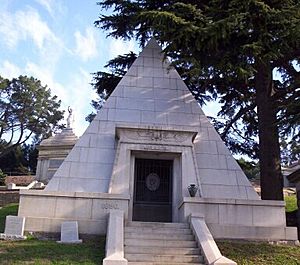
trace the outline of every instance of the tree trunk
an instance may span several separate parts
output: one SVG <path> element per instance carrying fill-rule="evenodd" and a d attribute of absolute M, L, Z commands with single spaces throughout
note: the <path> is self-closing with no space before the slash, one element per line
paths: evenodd
<path fill-rule="evenodd" d="M 257 70 L 255 83 L 256 87 L 256 97 L 258 121 L 259 139 L 259 159 L 260 167 L 261 189 L 261 198 L 265 200 L 283 200 L 283 178 L 281 173 L 280 152 L 278 129 L 276 122 L 276 116 L 277 112 L 276 105 L 272 97 L 272 70 L 269 64 L 259 61 L 256 65 L 256 70 Z"/>

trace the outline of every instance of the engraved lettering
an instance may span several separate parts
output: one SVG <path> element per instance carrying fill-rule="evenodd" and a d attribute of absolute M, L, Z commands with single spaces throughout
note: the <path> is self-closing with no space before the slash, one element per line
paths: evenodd
<path fill-rule="evenodd" d="M 105 203 L 101 205 L 101 208 L 104 209 L 119 209 L 119 207 L 117 203 Z"/>

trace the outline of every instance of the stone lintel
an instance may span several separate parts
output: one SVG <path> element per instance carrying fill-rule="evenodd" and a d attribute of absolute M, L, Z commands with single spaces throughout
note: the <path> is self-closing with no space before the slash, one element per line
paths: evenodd
<path fill-rule="evenodd" d="M 120 142 L 124 143 L 145 144 L 159 145 L 161 144 L 165 145 L 186 146 L 192 146 L 195 138 L 198 132 L 185 130 L 180 129 L 180 130 L 173 127 L 153 126 L 141 127 L 143 126 L 135 126 L 129 127 L 123 126 L 121 127 L 116 127 L 116 136 Z"/>

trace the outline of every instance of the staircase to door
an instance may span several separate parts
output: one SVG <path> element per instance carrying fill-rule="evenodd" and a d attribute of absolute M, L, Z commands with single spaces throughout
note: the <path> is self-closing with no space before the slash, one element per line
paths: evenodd
<path fill-rule="evenodd" d="M 125 244 L 124 252 L 129 265 L 195 265 L 204 264 L 204 259 L 200 252 L 191 230 L 187 224 L 183 223 L 162 223 L 140 222 L 128 222 L 125 228 L 124 234 Z"/>

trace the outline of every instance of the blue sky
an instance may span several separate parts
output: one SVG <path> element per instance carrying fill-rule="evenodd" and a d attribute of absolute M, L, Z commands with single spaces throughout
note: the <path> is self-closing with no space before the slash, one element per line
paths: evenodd
<path fill-rule="evenodd" d="M 12 78 L 21 75 L 33 76 L 49 86 L 53 94 L 57 95 L 62 101 L 62 109 L 66 110 L 69 105 L 74 111 L 75 120 L 74 124 L 75 132 L 78 136 L 83 133 L 88 124 L 84 119 L 92 110 L 90 100 L 97 97 L 90 84 L 92 77 L 91 73 L 101 70 L 108 60 L 119 54 L 125 53 L 131 50 L 139 52 L 138 45 L 132 41 L 126 42 L 106 37 L 106 33 L 94 27 L 93 23 L 98 17 L 101 11 L 95 0 L 80 1 L 74 0 L 0 0 L 0 76 L 7 78 Z"/>
<path fill-rule="evenodd" d="M 125 43 L 119 40 L 107 39 L 104 32 L 94 27 L 93 23 L 98 17 L 100 9 L 94 0 L 85 1 L 73 0 L 0 0 L 0 76 L 10 78 L 25 75 L 33 76 L 41 80 L 43 84 L 49 86 L 53 94 L 57 95 L 62 101 L 62 108 L 66 109 L 69 105 L 74 109 L 75 119 L 74 126 L 77 135 L 81 135 L 89 123 L 83 121 L 87 114 L 91 112 L 90 101 L 97 96 L 89 84 L 92 78 L 91 73 L 102 69 L 107 61 L 120 53 L 124 53 L 130 50 L 138 51 L 138 46 L 133 42 Z"/>

